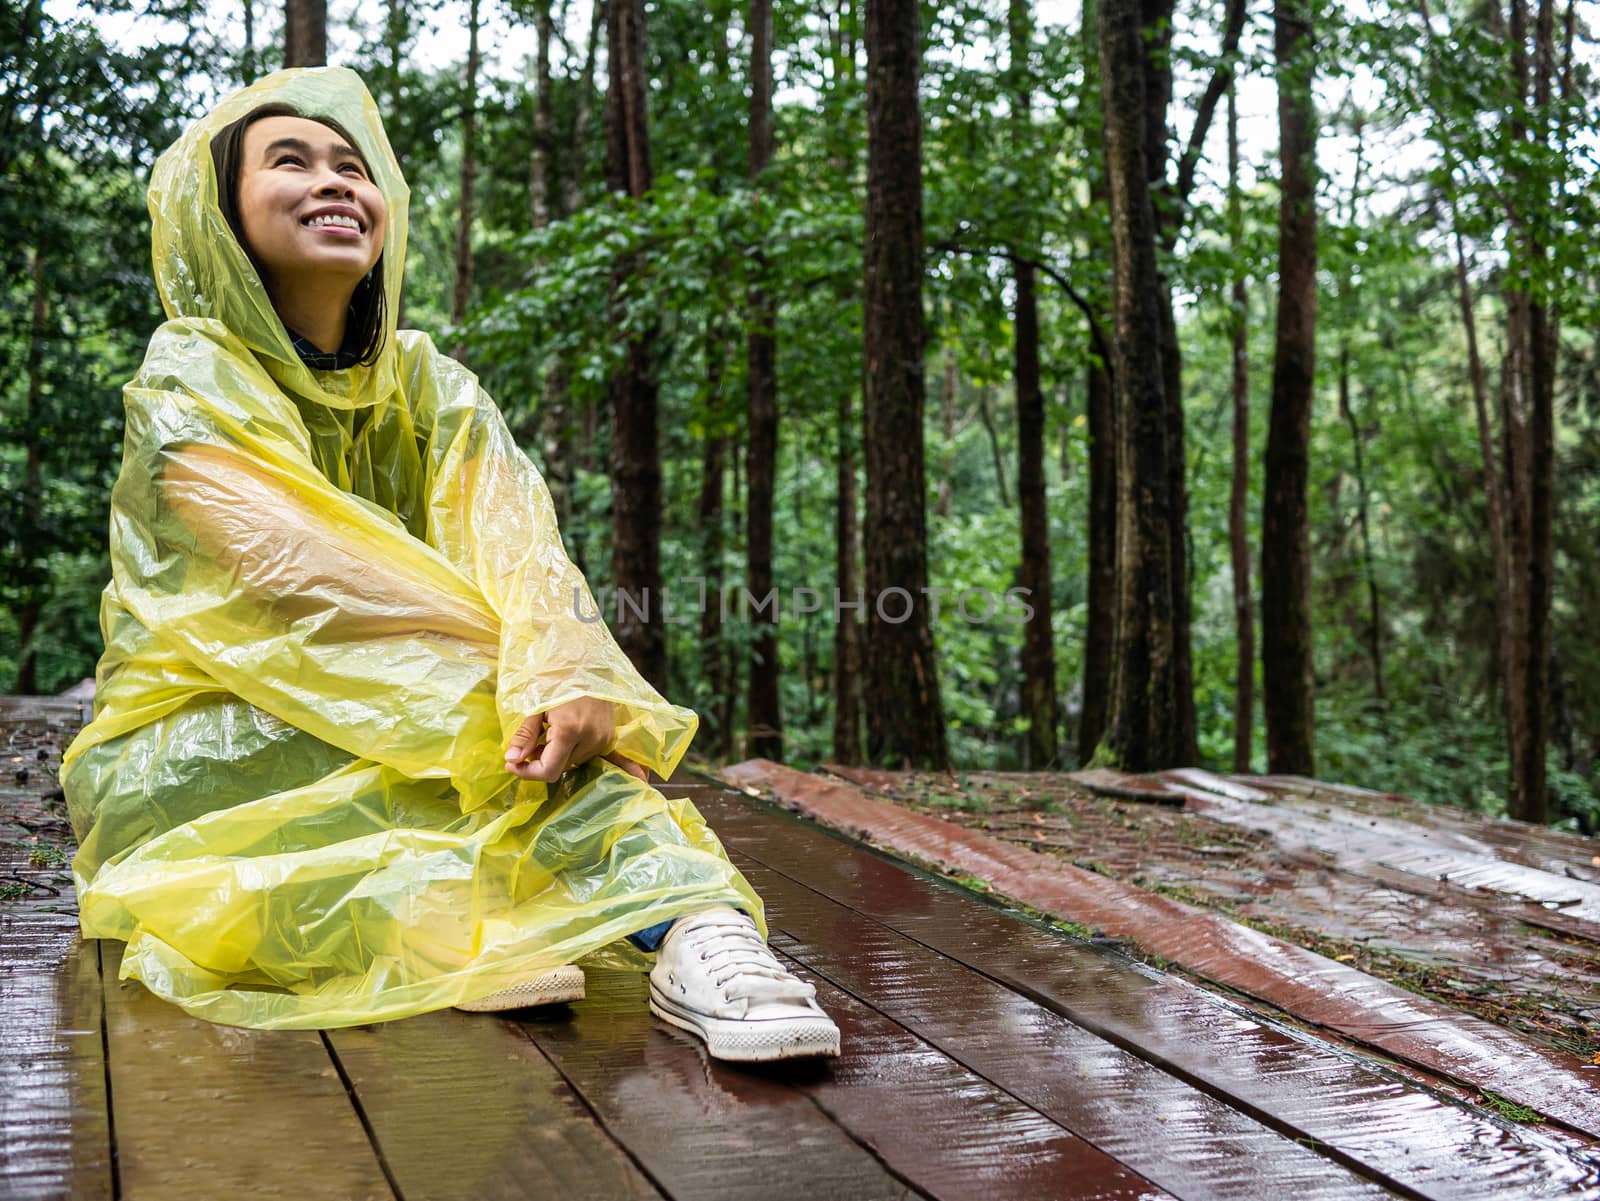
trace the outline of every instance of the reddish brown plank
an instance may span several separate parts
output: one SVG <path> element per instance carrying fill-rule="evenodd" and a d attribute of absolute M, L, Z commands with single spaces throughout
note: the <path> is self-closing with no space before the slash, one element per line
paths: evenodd
<path fill-rule="evenodd" d="M 262 1031 L 217 1025 L 193 1017 L 154 996 L 138 982 L 117 980 L 122 942 L 103 942 L 103 973 L 120 1195 L 123 1201 L 211 1201 L 228 1196 L 261 1201 L 388 1201 L 395 1196 L 323 1042 L 316 1031 Z"/>
<path fill-rule="evenodd" d="M 1537 1133 L 1455 1105 L 1307 1036 L 1276 1027 L 1203 991 L 1076 941 L 1052 935 L 802 823 L 738 796 L 693 793 L 696 804 L 728 845 L 828 897 L 996 980 L 1292 1137 L 1303 1139 L 1395 1188 L 1428 1198 L 1600 1197 L 1600 1177 L 1592 1164 L 1577 1161 Z"/>
<path fill-rule="evenodd" d="M 96 944 L 82 942 L 75 916 L 27 909 L 0 911 L 0 1196 L 12 1199 L 72 1198 L 93 1201 L 113 1196 L 112 1151 L 105 1086 L 99 958 Z"/>
<path fill-rule="evenodd" d="M 1035 908 L 1095 926 L 1182 965 L 1185 969 L 1243 992 L 1428 1071 L 1487 1088 L 1586 1134 L 1600 1137 L 1600 1090 L 1593 1089 L 1576 1057 L 1222 917 L 992 837 L 902 809 L 847 784 L 824 781 L 759 759 L 723 770 L 730 779 L 772 788 L 811 817 L 870 837 L 897 850 L 974 873 L 993 882 L 1000 892 Z M 1219 804 L 1245 805 L 1217 797 Z"/>
<path fill-rule="evenodd" d="M 662 1197 L 626 1154 L 605 1132 L 575 1093 L 523 1033 L 497 1015 L 465 1013 L 451 1009 L 399 1021 L 326 1032 L 341 1066 L 354 1089 L 400 1195 L 420 1201 L 514 1201 L 546 1195 L 569 1201 L 615 1201 Z"/>
<path fill-rule="evenodd" d="M 645 976 L 633 972 L 590 971 L 587 999 L 573 1006 L 571 1018 L 527 1011 L 520 1025 L 591 1108 L 608 1132 L 625 1146 L 661 1191 L 680 1201 L 746 1201 L 766 1197 L 871 1201 L 917 1197 L 920 1193 L 886 1167 L 789 1082 L 792 1078 L 832 1070 L 812 1063 L 755 1069 L 709 1061 L 699 1043 L 648 1016 Z"/>
<path fill-rule="evenodd" d="M 778 948 L 905 1025 L 934 1046 L 1174 1194 L 1190 1199 L 1245 1201 L 1266 1196 L 1292 1196 L 1298 1201 L 1344 1201 L 1392 1196 L 1387 1190 L 1074 1024 L 1053 1011 L 735 852 L 736 861 L 765 901 Z"/>

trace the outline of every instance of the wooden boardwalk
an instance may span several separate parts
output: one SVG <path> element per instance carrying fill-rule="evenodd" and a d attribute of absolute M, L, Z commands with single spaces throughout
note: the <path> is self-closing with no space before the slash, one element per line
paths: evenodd
<path fill-rule="evenodd" d="M 1542 1119 L 1600 1146 L 1600 1047 L 1594 1039 L 1600 996 L 1594 958 L 1600 950 L 1600 889 L 1593 878 L 1596 840 L 1514 823 L 1439 813 L 1432 807 L 1314 782 L 1251 777 L 1248 785 L 1194 770 L 1180 772 L 1188 797 L 1172 792 L 1165 780 L 1104 771 L 968 778 L 839 767 L 808 774 L 759 759 L 724 767 L 723 780 L 893 853 L 982 881 L 999 895 L 1087 937 L 1113 937 L 1145 961 L 1221 990 L 1416 1071 L 1423 1080 L 1530 1121 Z M 1114 796 L 1056 799 L 1086 778 Z M 1264 787 L 1323 796 L 1312 805 L 1273 796 Z M 964 808 L 926 804 L 929 785 Z M 1218 839 L 1244 834 L 1244 853 Z"/>
<path fill-rule="evenodd" d="M 697 1042 L 648 1016 L 642 975 L 590 972 L 588 999 L 569 1008 L 485 1016 L 449 1010 L 392 1023 L 323 1032 L 256 1032 L 196 1021 L 117 975 L 121 943 L 81 941 L 69 898 L 39 890 L 0 904 L 0 1198 L 265 1198 L 434 1201 L 534 1198 L 840 1198 L 1124 1198 L 1247 1199 L 1600 1197 L 1590 1144 L 1548 1128 L 1525 1128 L 1434 1090 L 1383 1063 L 1289 1027 L 1099 945 L 1067 937 L 744 795 L 689 778 L 673 789 L 691 795 L 767 903 L 775 948 L 809 981 L 842 1027 L 844 1055 L 834 1062 L 738 1068 L 708 1060 Z M 12 856 L 8 875 L 45 880 Z"/>

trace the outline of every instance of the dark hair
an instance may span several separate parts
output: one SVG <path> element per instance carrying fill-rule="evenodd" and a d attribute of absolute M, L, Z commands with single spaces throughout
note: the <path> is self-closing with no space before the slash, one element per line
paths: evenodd
<path fill-rule="evenodd" d="M 273 116 L 293 116 L 320 122 L 342 136 L 354 149 L 369 177 L 374 175 L 356 140 L 341 123 L 331 118 L 304 113 L 290 103 L 278 101 L 262 105 L 227 125 L 214 136 L 210 146 L 217 177 L 219 206 L 236 240 L 264 282 L 265 273 L 244 235 L 238 209 L 239 180 L 245 131 L 254 121 Z M 369 365 L 376 362 L 382 349 L 386 319 L 386 299 L 384 283 L 384 258 L 381 253 L 373 270 L 358 283 L 351 299 L 344 346 L 361 351 L 358 363 Z"/>

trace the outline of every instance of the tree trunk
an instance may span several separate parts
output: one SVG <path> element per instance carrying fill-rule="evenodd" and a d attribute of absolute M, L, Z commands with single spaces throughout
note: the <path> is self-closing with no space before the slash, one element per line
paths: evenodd
<path fill-rule="evenodd" d="M 535 73 L 535 92 L 529 168 L 529 193 L 530 227 L 535 230 L 547 228 L 553 218 L 552 205 L 554 194 L 552 171 L 552 152 L 554 111 L 550 62 L 550 47 L 553 34 L 551 0 L 541 0 L 535 12 L 536 46 Z"/>
<path fill-rule="evenodd" d="M 1170 282 L 1157 256 L 1158 349 L 1166 408 L 1167 524 L 1175 694 L 1174 718 L 1178 723 L 1175 755 L 1164 767 L 1198 762 L 1193 694 L 1187 554 L 1187 503 L 1184 417 L 1182 401 L 1182 363 Z M 1173 89 L 1171 46 L 1175 0 L 1142 0 L 1145 171 L 1159 239 L 1170 251 L 1179 223 L 1179 212 L 1187 197 L 1174 194 L 1167 184 L 1168 145 L 1167 120 Z"/>
<path fill-rule="evenodd" d="M 326 66 L 326 0 L 285 0 L 285 68 Z"/>
<path fill-rule="evenodd" d="M 473 276 L 472 225 L 474 221 L 477 142 L 477 80 L 479 65 L 479 0 L 469 0 L 469 49 L 466 71 L 463 114 L 463 139 L 457 226 L 455 248 L 455 270 L 452 299 L 452 325 L 461 326 L 471 297 Z M 465 339 L 459 336 L 451 355 L 459 360 L 465 358 Z"/>
<path fill-rule="evenodd" d="M 1531 304 L 1530 337 L 1533 381 L 1530 429 L 1530 513 L 1526 576 L 1527 634 L 1522 641 L 1527 700 L 1526 734 L 1513 765 L 1515 776 L 1508 808 L 1511 817 L 1542 824 L 1548 819 L 1546 752 L 1549 736 L 1550 712 L 1548 661 L 1550 646 L 1553 557 L 1551 533 L 1554 448 L 1553 396 L 1555 351 L 1550 337 L 1554 325 L 1542 304 Z"/>
<path fill-rule="evenodd" d="M 1513 283 L 1505 289 L 1506 331 L 1500 395 L 1501 431 L 1497 454 L 1490 418 L 1484 366 L 1479 346 L 1466 249 L 1451 173 L 1445 179 L 1455 244 L 1458 297 L 1467 341 L 1470 377 L 1484 478 L 1487 523 L 1494 575 L 1497 656 L 1508 751 L 1508 812 L 1512 817 L 1542 822 L 1547 812 L 1543 735 L 1535 738 L 1535 724 L 1549 721 L 1545 689 L 1549 664 L 1534 665 L 1530 643 L 1534 624 L 1530 550 L 1534 543 L 1533 494 L 1534 455 L 1531 449 L 1529 408 L 1538 409 L 1530 361 L 1529 332 L 1534 323 L 1531 296 Z M 1515 91 L 1504 118 L 1517 145 L 1527 137 L 1523 105 L 1527 96 L 1526 17 L 1521 0 L 1512 0 L 1509 24 L 1497 2 L 1486 9 L 1488 31 L 1509 41 Z M 1516 200 L 1507 198 L 1506 213 L 1514 266 L 1518 254 L 1539 257 Z M 1418 0 L 1431 50 L 1434 40 L 1426 0 Z M 1508 182 L 1520 185 L 1518 165 L 1507 167 Z M 1552 56 L 1541 47 L 1540 67 L 1548 72 Z M 1548 77 L 1536 84 L 1536 91 L 1548 98 Z M 1448 122 L 1436 106 L 1433 119 L 1443 128 Z M 1546 606 L 1542 635 L 1548 639 L 1548 610 Z M 1508 198 L 1519 196 L 1519 187 L 1506 188 Z"/>
<path fill-rule="evenodd" d="M 530 227 L 535 230 L 547 229 L 552 220 L 569 214 L 559 211 L 553 165 L 554 106 L 550 54 L 553 26 L 550 0 L 545 0 L 535 11 L 536 41 L 535 99 L 531 143 L 529 185 Z M 563 355 L 554 355 L 543 372 L 540 429 L 544 473 L 559 526 L 568 527 L 571 508 L 572 460 L 570 426 L 570 373 Z"/>
<path fill-rule="evenodd" d="M 255 79 L 257 68 L 254 26 L 253 0 L 242 0 L 242 14 L 244 22 L 244 41 L 240 63 L 241 83 L 246 86 Z"/>
<path fill-rule="evenodd" d="M 1497 662 L 1503 689 L 1512 674 L 1512 666 L 1507 660 L 1510 644 L 1509 566 L 1503 484 L 1496 460 L 1484 368 L 1481 354 L 1464 240 L 1460 228 L 1460 219 L 1453 192 L 1449 196 L 1457 263 L 1458 297 L 1467 344 L 1469 372 L 1484 479 L 1487 530 L 1493 565 Z"/>
<path fill-rule="evenodd" d="M 562 214 L 569 217 L 577 212 L 580 206 L 588 158 L 588 139 L 599 34 L 607 24 L 605 0 L 594 0 L 585 56 L 577 88 L 566 172 L 562 174 Z M 576 417 L 574 435 L 565 442 L 566 473 L 569 479 L 574 479 L 580 463 L 592 471 L 597 413 L 593 402 L 586 399 Z"/>
<path fill-rule="evenodd" d="M 861 738 L 861 679 L 860 624 L 853 610 L 835 613 L 833 692 L 834 706 L 832 758 L 843 765 L 858 765 L 864 760 Z M 857 589 L 858 527 L 856 518 L 857 492 L 854 446 L 851 431 L 854 427 L 853 397 L 849 389 L 839 390 L 837 421 L 838 429 L 836 521 L 836 601 L 853 602 Z"/>
<path fill-rule="evenodd" d="M 977 413 L 988 438 L 1001 507 L 1010 507 L 1011 501 L 1007 480 L 1008 473 L 990 407 L 991 386 L 986 382 L 977 389 Z"/>
<path fill-rule="evenodd" d="M 384 40 L 389 55 L 384 70 L 384 82 L 387 86 L 386 101 L 388 114 L 400 113 L 402 90 L 402 68 L 405 61 L 409 22 L 404 0 L 387 0 Z M 404 285 L 405 264 L 401 264 L 402 280 L 396 312 L 396 328 L 404 328 L 407 290 Z M 405 170 L 405 147 L 402 139 L 391 147 L 403 174 Z M 394 138 L 392 126 L 389 135 Z"/>
<path fill-rule="evenodd" d="M 923 422 L 925 335 L 922 295 L 923 265 L 921 126 L 917 90 L 921 47 L 920 6 L 917 0 L 880 0 L 866 7 L 868 191 L 865 219 L 864 317 L 865 352 L 864 442 L 866 465 L 865 546 L 869 638 L 865 686 L 870 758 L 884 765 L 942 770 L 947 764 L 946 736 L 933 639 L 926 604 L 926 512 Z"/>
<path fill-rule="evenodd" d="M 587 159 L 588 133 L 597 54 L 598 36 L 602 27 L 607 25 L 606 0 L 594 0 L 586 54 L 577 89 L 569 158 L 571 167 L 564 175 L 562 212 L 569 216 L 578 210 Z"/>
<path fill-rule="evenodd" d="M 1118 443 L 1116 401 L 1108 367 L 1091 362 L 1085 369 L 1086 412 L 1089 442 L 1089 477 L 1087 579 L 1087 613 L 1083 675 L 1083 694 L 1078 733 L 1078 761 L 1082 764 L 1090 763 L 1105 732 L 1109 709 L 1117 630 L 1118 575 Z"/>
<path fill-rule="evenodd" d="M 1351 384 L 1349 330 L 1353 315 L 1353 273 L 1347 268 L 1340 281 L 1339 298 L 1338 404 L 1340 414 L 1351 434 L 1357 492 L 1357 518 L 1362 551 L 1363 575 L 1368 595 L 1367 649 L 1372 666 L 1375 698 L 1381 703 L 1386 702 L 1385 674 L 1383 665 L 1381 596 L 1376 577 L 1370 522 L 1370 495 L 1365 462 L 1365 435 L 1355 412 Z M 1365 119 L 1358 115 L 1352 124 L 1355 141 L 1354 166 L 1348 209 L 1344 216 L 1345 225 L 1353 227 L 1356 218 L 1365 162 Z"/>
<path fill-rule="evenodd" d="M 940 427 L 943 446 L 939 487 L 935 511 L 940 518 L 949 518 L 951 511 L 955 465 L 956 401 L 959 384 L 959 368 L 953 345 L 945 346 Z"/>
<path fill-rule="evenodd" d="M 1200 154 L 1218 100 L 1232 76 L 1232 59 L 1246 18 L 1244 0 L 1227 0 L 1220 60 L 1198 105 L 1186 149 L 1178 165 L 1176 186 L 1168 181 L 1167 117 L 1173 91 L 1172 34 L 1175 0 L 1143 0 L 1146 165 L 1160 242 L 1167 253 L 1173 250 L 1193 185 Z M 1186 471 L 1186 441 L 1182 386 L 1182 359 L 1170 283 L 1158 260 L 1159 349 L 1167 411 L 1169 546 L 1175 672 L 1177 681 L 1178 763 L 1199 763 L 1193 681 Z"/>
<path fill-rule="evenodd" d="M 721 602 L 724 580 L 722 567 L 723 545 L 725 466 L 728 437 L 725 427 L 723 391 L 726 333 L 717 322 L 709 322 L 707 331 L 706 352 L 708 434 L 703 443 L 698 520 L 701 537 L 706 600 L 700 615 L 701 664 L 713 710 L 708 751 L 714 759 L 725 760 L 732 754 L 732 700 L 726 651 L 723 645 Z"/>
<path fill-rule="evenodd" d="M 1530 91 L 1526 10 L 1521 0 L 1512 0 L 1504 27 L 1497 3 L 1488 7 L 1490 29 L 1507 28 L 1514 92 L 1505 116 L 1515 152 L 1507 163 L 1506 211 L 1513 270 L 1505 292 L 1506 332 L 1501 381 L 1501 422 L 1498 472 L 1489 427 L 1481 361 L 1477 362 L 1473 381 L 1495 571 L 1499 655 L 1508 750 L 1508 815 L 1543 823 L 1548 811 L 1545 755 L 1550 716 L 1549 687 L 1551 561 L 1551 482 L 1554 454 L 1554 388 L 1555 326 L 1542 295 L 1517 284 L 1523 272 L 1540 281 L 1546 252 L 1537 229 L 1544 215 L 1537 199 L 1527 212 L 1519 198 L 1530 191 L 1522 145 L 1531 141 L 1544 150 L 1544 135 L 1531 136 L 1524 110 Z M 1554 73 L 1553 6 L 1543 0 L 1536 25 L 1533 97 L 1542 131 Z M 1458 283 L 1469 342 L 1469 366 L 1477 344 L 1464 249 L 1451 195 L 1456 230 Z"/>
<path fill-rule="evenodd" d="M 1556 318 L 1546 294 L 1547 252 L 1540 224 L 1545 214 L 1539 210 L 1525 228 L 1526 254 L 1536 289 L 1527 295 L 1528 439 L 1527 459 L 1526 634 L 1519 640 L 1526 691 L 1526 725 L 1523 745 L 1513 747 L 1512 788 L 1508 806 L 1510 816 L 1542 824 L 1549 816 L 1546 757 L 1550 723 L 1549 662 L 1551 651 L 1551 612 L 1553 567 L 1552 510 L 1554 451 L 1554 383 L 1558 351 Z M 1536 21 L 1534 80 L 1534 100 L 1539 116 L 1531 138 L 1540 152 L 1546 152 L 1554 65 L 1552 0 L 1541 0 Z M 1547 198 L 1550 184 L 1541 180 Z"/>
<path fill-rule="evenodd" d="M 660 620 L 661 594 L 660 556 L 662 483 L 658 430 L 657 391 L 652 359 L 654 328 L 637 333 L 627 344 L 624 362 L 610 379 L 613 579 L 620 597 L 613 627 L 619 644 L 647 680 L 660 688 L 666 680 L 665 628 Z M 607 171 L 611 191 L 637 200 L 649 190 L 652 180 L 648 139 L 644 0 L 612 0 L 608 12 Z M 643 266 L 625 257 L 618 261 L 613 282 L 613 303 L 625 277 Z M 614 326 L 621 327 L 621 313 L 613 315 Z"/>
<path fill-rule="evenodd" d="M 1082 702 L 1077 735 L 1077 757 L 1080 764 L 1090 763 L 1105 732 L 1113 670 L 1117 620 L 1117 454 L 1116 403 L 1112 388 L 1110 363 L 1090 361 L 1085 370 L 1086 414 L 1089 444 L 1089 473 L 1087 579 L 1087 613 L 1082 685 Z M 1095 0 L 1084 0 L 1081 37 L 1086 78 L 1085 107 L 1091 111 L 1081 131 L 1090 160 L 1104 160 Z M 1089 184 L 1090 207 L 1098 212 L 1108 204 L 1103 172 L 1092 172 Z M 1094 261 L 1108 262 L 1110 255 L 1101 235 L 1091 240 L 1089 257 Z"/>
<path fill-rule="evenodd" d="M 25 440 L 25 463 L 22 504 L 23 526 L 31 543 L 41 532 L 43 491 L 42 452 L 38 430 L 42 418 L 41 407 L 43 388 L 44 348 L 47 337 L 48 303 L 46 253 L 35 245 L 30 268 L 32 297 L 27 360 L 27 378 L 22 428 Z M 42 549 L 37 549 L 25 559 L 15 612 L 17 627 L 17 666 L 13 691 L 21 696 L 38 694 L 36 649 L 33 644 L 42 610 L 47 578 Z"/>
<path fill-rule="evenodd" d="M 1182 357 L 1177 335 L 1170 280 L 1161 275 L 1158 297 L 1164 394 L 1167 408 L 1167 438 L 1170 578 L 1175 686 L 1174 717 L 1178 724 L 1174 765 L 1191 765 L 1199 763 L 1192 663 L 1190 590 L 1188 580 L 1188 547 L 1185 420 L 1182 401 Z"/>
<path fill-rule="evenodd" d="M 777 308 L 765 281 L 766 259 L 759 247 L 749 260 L 754 281 L 747 295 L 750 330 L 747 347 L 748 423 L 747 573 L 750 590 L 760 600 L 773 588 L 773 510 L 778 434 L 775 321 Z M 783 748 L 776 606 L 759 614 L 750 649 L 748 712 L 748 752 L 752 756 L 781 760 Z M 759 205 L 759 181 L 773 153 L 771 100 L 772 84 L 772 16 L 770 0 L 750 0 L 748 22 L 752 37 L 749 118 L 748 174 Z"/>
<path fill-rule="evenodd" d="M 739 727 L 737 699 L 741 688 L 742 672 L 749 662 L 743 648 L 735 639 L 726 646 L 724 678 L 726 682 L 725 698 L 730 752 L 732 747 L 732 732 Z M 736 507 L 742 504 L 746 495 L 744 467 L 747 453 L 742 429 L 730 431 L 727 441 L 725 462 L 731 470 L 730 494 Z"/>
<path fill-rule="evenodd" d="M 1529 474 L 1527 360 L 1528 294 L 1511 286 L 1505 295 L 1506 315 L 1505 353 L 1502 359 L 1500 453 L 1507 554 L 1507 607 L 1502 658 L 1504 670 L 1503 691 L 1509 756 L 1508 813 L 1519 817 L 1526 786 L 1520 770 L 1529 744 L 1530 680 L 1527 674 L 1528 654 L 1527 637 L 1530 621 L 1527 563 L 1531 536 L 1531 500 Z"/>
<path fill-rule="evenodd" d="M 1014 267 L 1016 292 L 1014 315 L 1014 374 L 1019 440 L 1018 495 L 1021 520 L 1021 560 L 1019 580 L 1033 612 L 1024 629 L 1022 714 L 1029 724 L 1023 765 L 1030 770 L 1046 770 L 1056 765 L 1058 756 L 1056 679 L 1051 594 L 1051 558 L 1045 470 L 1045 411 L 1040 382 L 1038 309 L 1035 291 L 1036 271 L 1032 263 L 1017 262 Z M 1024 158 L 1031 132 L 1031 93 L 1028 56 L 1032 30 L 1029 0 L 1011 0 L 1008 11 L 1008 34 L 1014 129 L 1019 161 Z M 1030 236 L 1027 253 L 1036 253 Z"/>
<path fill-rule="evenodd" d="M 832 689 L 833 707 L 832 757 L 839 764 L 858 765 L 864 762 L 861 701 L 861 623 L 857 618 L 859 610 L 842 610 L 841 603 L 853 603 L 860 584 L 858 565 L 861 556 L 856 469 L 856 422 L 853 390 L 841 387 L 838 395 L 836 420 L 835 595 Z M 830 132 L 830 167 L 836 179 L 850 179 L 854 170 L 854 156 L 847 153 L 850 114 L 839 98 L 840 88 L 856 82 L 854 51 L 844 53 L 846 14 L 841 1 L 836 28 L 833 78 L 825 96 Z M 834 287 L 839 311 L 846 312 L 858 301 L 854 286 L 840 278 Z M 862 359 L 862 390 L 864 395 L 866 364 Z"/>
<path fill-rule="evenodd" d="M 1058 759 L 1056 672 L 1053 634 L 1049 521 L 1044 463 L 1045 413 L 1039 378 L 1038 320 L 1033 267 L 1019 264 L 1016 271 L 1015 342 L 1019 453 L 1018 494 L 1021 516 L 1021 557 L 1020 584 L 1033 612 L 1024 629 L 1023 664 L 1023 715 L 1029 724 L 1024 769 L 1039 771 L 1054 768 Z"/>
<path fill-rule="evenodd" d="M 1232 376 L 1233 410 L 1232 441 L 1233 458 L 1229 514 L 1229 534 L 1237 649 L 1236 660 L 1233 754 L 1233 771 L 1243 773 L 1251 771 L 1254 693 L 1254 630 L 1247 522 L 1250 450 L 1249 429 L 1248 298 L 1245 274 L 1244 226 L 1239 181 L 1236 92 L 1231 85 L 1228 94 L 1228 214 L 1233 265 L 1232 296 Z"/>
<path fill-rule="evenodd" d="M 1367 648 L 1373 671 L 1374 695 L 1379 702 L 1386 701 L 1381 634 L 1381 598 L 1376 578 L 1369 519 L 1369 495 L 1363 446 L 1364 436 L 1354 410 L 1351 395 L 1348 345 L 1341 344 L 1339 355 L 1339 408 L 1352 438 L 1358 505 L 1358 529 L 1362 545 L 1363 575 L 1368 594 Z"/>
<path fill-rule="evenodd" d="M 1263 695 L 1270 772 L 1310 775 L 1314 773 L 1314 694 L 1308 482 L 1309 438 L 1315 369 L 1316 239 L 1312 32 L 1303 0 L 1275 0 L 1275 47 L 1278 75 L 1281 170 L 1279 234 L 1279 296 L 1271 409 L 1266 457 L 1262 539 L 1262 617 Z"/>
<path fill-rule="evenodd" d="M 1106 759 L 1134 771 L 1173 766 L 1182 754 L 1170 552 L 1172 544 L 1168 414 L 1161 361 L 1149 348 L 1161 346 L 1160 280 L 1157 267 L 1157 230 L 1145 160 L 1145 46 L 1137 0 L 1109 0 L 1100 7 L 1099 24 L 1103 124 L 1113 250 L 1113 289 L 1115 308 L 1115 385 L 1120 429 L 1118 497 L 1119 601 L 1111 711 L 1103 744 Z"/>
<path fill-rule="evenodd" d="M 386 0 L 386 12 L 384 32 L 384 41 L 387 57 L 384 67 L 385 101 L 388 113 L 398 113 L 402 91 L 401 72 L 404 60 L 404 50 L 407 28 L 406 0 Z M 402 147 L 393 146 L 397 161 L 402 161 Z"/>

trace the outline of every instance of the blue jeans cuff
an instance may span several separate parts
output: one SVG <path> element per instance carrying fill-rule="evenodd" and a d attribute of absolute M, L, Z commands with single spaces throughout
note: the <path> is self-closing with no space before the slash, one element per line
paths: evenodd
<path fill-rule="evenodd" d="M 641 951 L 649 953 L 657 951 L 666 934 L 673 923 L 673 919 L 653 925 L 642 930 L 627 936 L 628 941 Z"/>
<path fill-rule="evenodd" d="M 649 953 L 656 952 L 671 926 L 676 919 L 670 919 L 626 936 L 628 941 L 640 950 Z M 738 912 L 746 913 L 741 907 Z"/>

